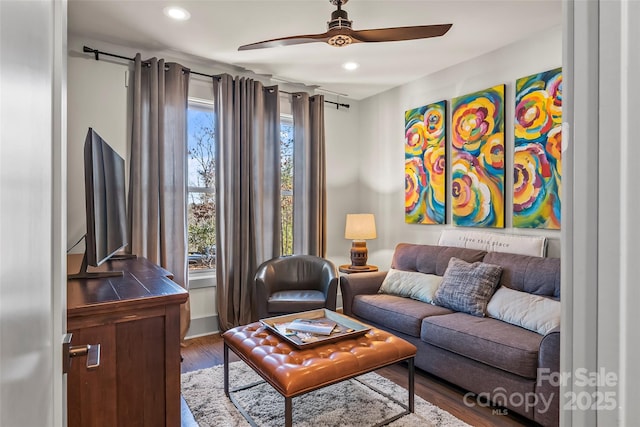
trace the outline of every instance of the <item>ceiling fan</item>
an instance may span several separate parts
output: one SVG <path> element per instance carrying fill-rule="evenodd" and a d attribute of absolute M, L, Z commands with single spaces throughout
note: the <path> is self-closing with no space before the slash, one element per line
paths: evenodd
<path fill-rule="evenodd" d="M 249 50 L 318 42 L 325 42 L 332 46 L 341 47 L 356 43 L 399 41 L 438 37 L 442 36 L 451 28 L 452 24 L 427 25 L 361 30 L 352 30 L 352 21 L 348 20 L 347 10 L 342 10 L 342 6 L 346 4 L 349 0 L 328 0 L 338 8 L 331 15 L 331 19 L 327 24 L 328 28 L 327 32 L 321 34 L 301 35 L 267 40 L 241 46 L 237 50 Z"/>

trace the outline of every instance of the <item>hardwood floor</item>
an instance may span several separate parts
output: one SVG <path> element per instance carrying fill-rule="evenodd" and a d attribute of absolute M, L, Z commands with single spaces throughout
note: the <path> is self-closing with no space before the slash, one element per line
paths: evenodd
<path fill-rule="evenodd" d="M 464 404 L 463 398 L 465 391 L 416 368 L 415 383 L 415 394 L 452 414 L 458 418 L 473 426 L 484 427 L 495 427 L 532 426 L 537 425 L 516 414 L 497 415 L 503 413 L 497 408 L 492 408 L 476 406 L 470 407 Z M 182 368 L 183 373 L 223 364 L 223 342 L 219 334 L 215 334 L 187 340 L 181 351 L 183 357 Z M 407 368 L 403 365 L 396 365 L 376 371 L 377 373 L 403 386 L 407 387 Z M 183 399 L 182 404 L 182 427 L 194 427 L 198 426 Z M 238 360 L 231 352 L 230 360 Z"/>

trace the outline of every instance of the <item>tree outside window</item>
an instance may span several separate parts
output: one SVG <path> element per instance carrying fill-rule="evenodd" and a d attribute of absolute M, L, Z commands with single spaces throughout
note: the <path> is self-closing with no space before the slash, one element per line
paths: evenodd
<path fill-rule="evenodd" d="M 215 171 L 215 140 L 213 106 L 212 104 L 199 101 L 190 101 L 188 112 L 188 240 L 189 271 L 215 269 L 216 243 Z"/>
<path fill-rule="evenodd" d="M 281 247 L 281 255 L 289 255 L 293 253 L 293 180 L 294 175 L 293 152 L 293 144 L 294 132 L 292 118 L 282 115 L 281 120 L 280 136 L 281 148 L 281 225 L 282 232 Z"/>

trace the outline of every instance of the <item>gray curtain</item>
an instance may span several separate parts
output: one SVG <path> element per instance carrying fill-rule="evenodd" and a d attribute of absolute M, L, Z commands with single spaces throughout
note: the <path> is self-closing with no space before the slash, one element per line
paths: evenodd
<path fill-rule="evenodd" d="M 174 276 L 173 280 L 186 289 L 188 288 L 187 273 L 187 224 L 186 201 L 187 147 L 187 113 L 189 70 L 178 64 L 172 63 L 165 64 L 164 60 L 154 58 L 143 62 L 139 53 L 135 58 L 133 82 L 133 107 L 129 192 L 129 250 L 134 254 L 144 257 L 170 271 Z M 190 324 L 189 301 L 181 307 L 181 339 L 185 336 Z"/>
<path fill-rule="evenodd" d="M 325 138 L 324 115 L 324 96 L 320 95 L 310 96 L 306 93 L 295 93 L 292 98 L 293 121 L 294 127 L 294 227 L 294 253 L 314 255 L 322 257 L 326 256 L 326 180 Z"/>
<path fill-rule="evenodd" d="M 214 78 L 214 109 L 217 141 L 216 148 L 216 247 L 217 307 L 221 331 L 256 320 L 252 314 L 254 274 L 261 263 L 278 255 L 280 248 L 280 198 L 279 99 L 277 87 L 264 88 L 261 83 L 250 79 L 221 75 Z"/>

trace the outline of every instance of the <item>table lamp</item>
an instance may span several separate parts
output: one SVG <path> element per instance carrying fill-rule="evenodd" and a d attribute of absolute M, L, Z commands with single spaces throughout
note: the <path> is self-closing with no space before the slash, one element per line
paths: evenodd
<path fill-rule="evenodd" d="M 368 251 L 365 240 L 377 238 L 376 234 L 375 219 L 373 214 L 347 214 L 346 218 L 345 239 L 352 239 L 352 245 L 350 253 L 351 257 L 351 266 L 342 266 L 341 270 L 349 272 L 366 271 L 374 271 L 378 268 L 367 265 Z"/>

